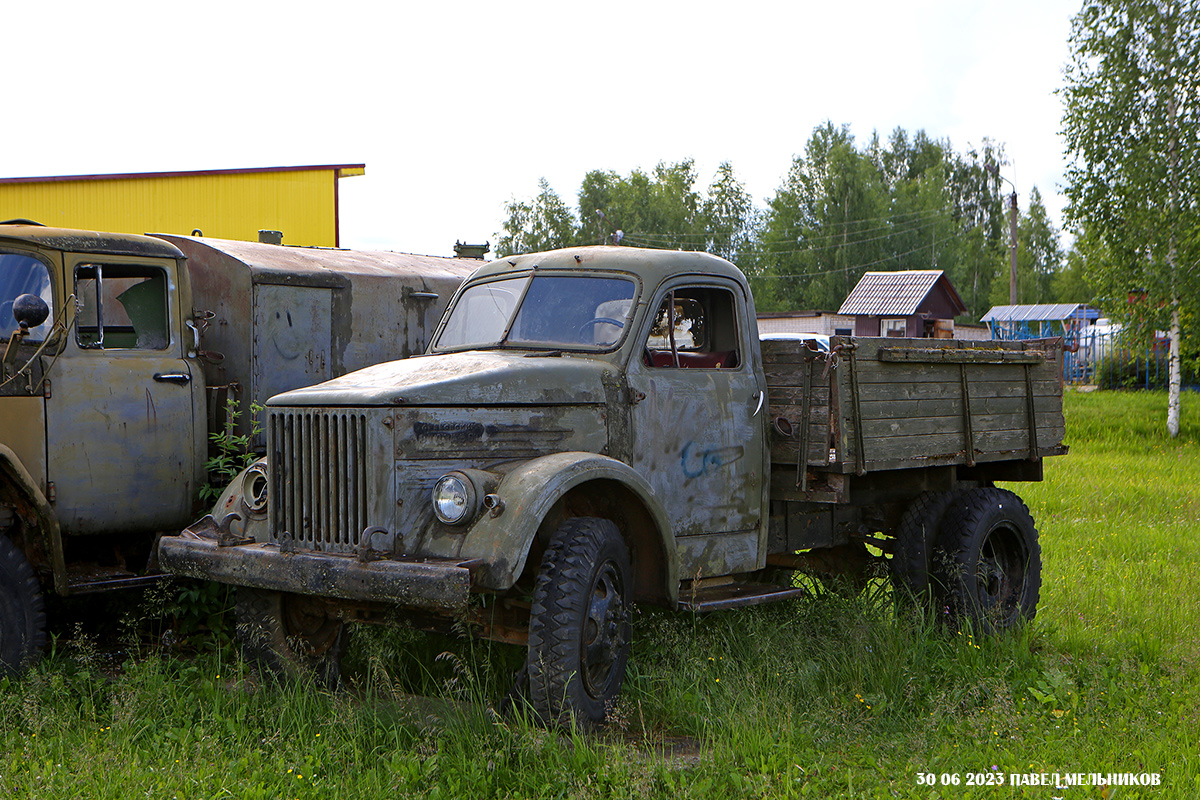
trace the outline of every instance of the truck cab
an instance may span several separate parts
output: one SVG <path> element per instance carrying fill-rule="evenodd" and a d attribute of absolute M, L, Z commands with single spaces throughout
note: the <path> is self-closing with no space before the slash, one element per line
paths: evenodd
<path fill-rule="evenodd" d="M 194 494 L 204 479 L 206 446 L 204 378 L 190 358 L 192 305 L 180 250 L 152 237 L 79 232 L 32 225 L 4 225 L 0 227 L 0 329 L 8 342 L 0 399 L 0 459 L 8 478 L 2 485 L 7 528 L 21 540 L 21 529 L 38 535 L 33 569 L 52 578 L 61 593 L 97 588 L 113 576 L 103 569 L 68 572 L 63 540 L 79 542 L 81 552 L 94 546 L 89 537 L 118 530 L 127 534 L 162 530 L 191 511 Z M 46 305 L 46 319 L 17 339 L 13 305 L 30 294 Z M 124 557 L 147 560 L 152 541 Z"/>

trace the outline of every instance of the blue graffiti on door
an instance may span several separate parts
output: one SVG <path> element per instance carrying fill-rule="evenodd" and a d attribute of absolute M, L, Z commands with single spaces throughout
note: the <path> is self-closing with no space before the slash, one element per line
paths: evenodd
<path fill-rule="evenodd" d="M 744 446 L 732 446 L 717 448 L 706 448 L 702 445 L 698 445 L 693 441 L 689 441 L 683 448 L 681 456 L 681 468 L 686 478 L 696 478 L 707 474 L 711 470 L 732 464 L 744 457 Z"/>

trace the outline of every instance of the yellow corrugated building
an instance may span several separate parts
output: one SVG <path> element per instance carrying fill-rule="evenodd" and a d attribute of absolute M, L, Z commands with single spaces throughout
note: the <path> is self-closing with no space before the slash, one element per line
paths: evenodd
<path fill-rule="evenodd" d="M 197 231 L 207 237 L 251 241 L 259 239 L 259 230 L 281 231 L 283 244 L 339 247 L 338 188 L 339 178 L 365 174 L 365 163 L 179 172 L 144 173 L 0 179 L 0 220 L 26 218 L 49 226 L 129 233 L 169 233 L 187 235 Z"/>

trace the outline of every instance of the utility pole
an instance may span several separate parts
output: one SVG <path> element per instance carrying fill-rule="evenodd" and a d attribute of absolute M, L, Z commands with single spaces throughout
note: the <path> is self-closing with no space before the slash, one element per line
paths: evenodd
<path fill-rule="evenodd" d="M 1018 209 L 1017 194 L 1015 188 L 1010 197 L 1010 276 L 1009 299 L 1011 305 L 1017 305 L 1017 267 L 1018 245 Z"/>
<path fill-rule="evenodd" d="M 999 174 L 999 164 L 989 164 L 984 166 L 985 171 L 991 173 L 998 181 L 1002 180 L 1010 184 L 1013 190 L 1010 196 L 1010 272 L 1009 305 L 1017 305 L 1017 266 L 1018 244 L 1018 206 L 1016 188 L 1012 182 Z"/>

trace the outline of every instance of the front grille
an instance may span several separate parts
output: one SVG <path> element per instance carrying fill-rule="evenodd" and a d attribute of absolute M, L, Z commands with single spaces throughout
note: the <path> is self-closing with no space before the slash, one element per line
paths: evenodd
<path fill-rule="evenodd" d="M 289 534 L 297 546 L 319 550 L 342 551 L 356 548 L 367 519 L 367 475 L 366 416 L 361 414 L 316 410 L 290 411 L 270 411 L 267 435 L 271 464 L 272 534 L 278 540 Z"/>

